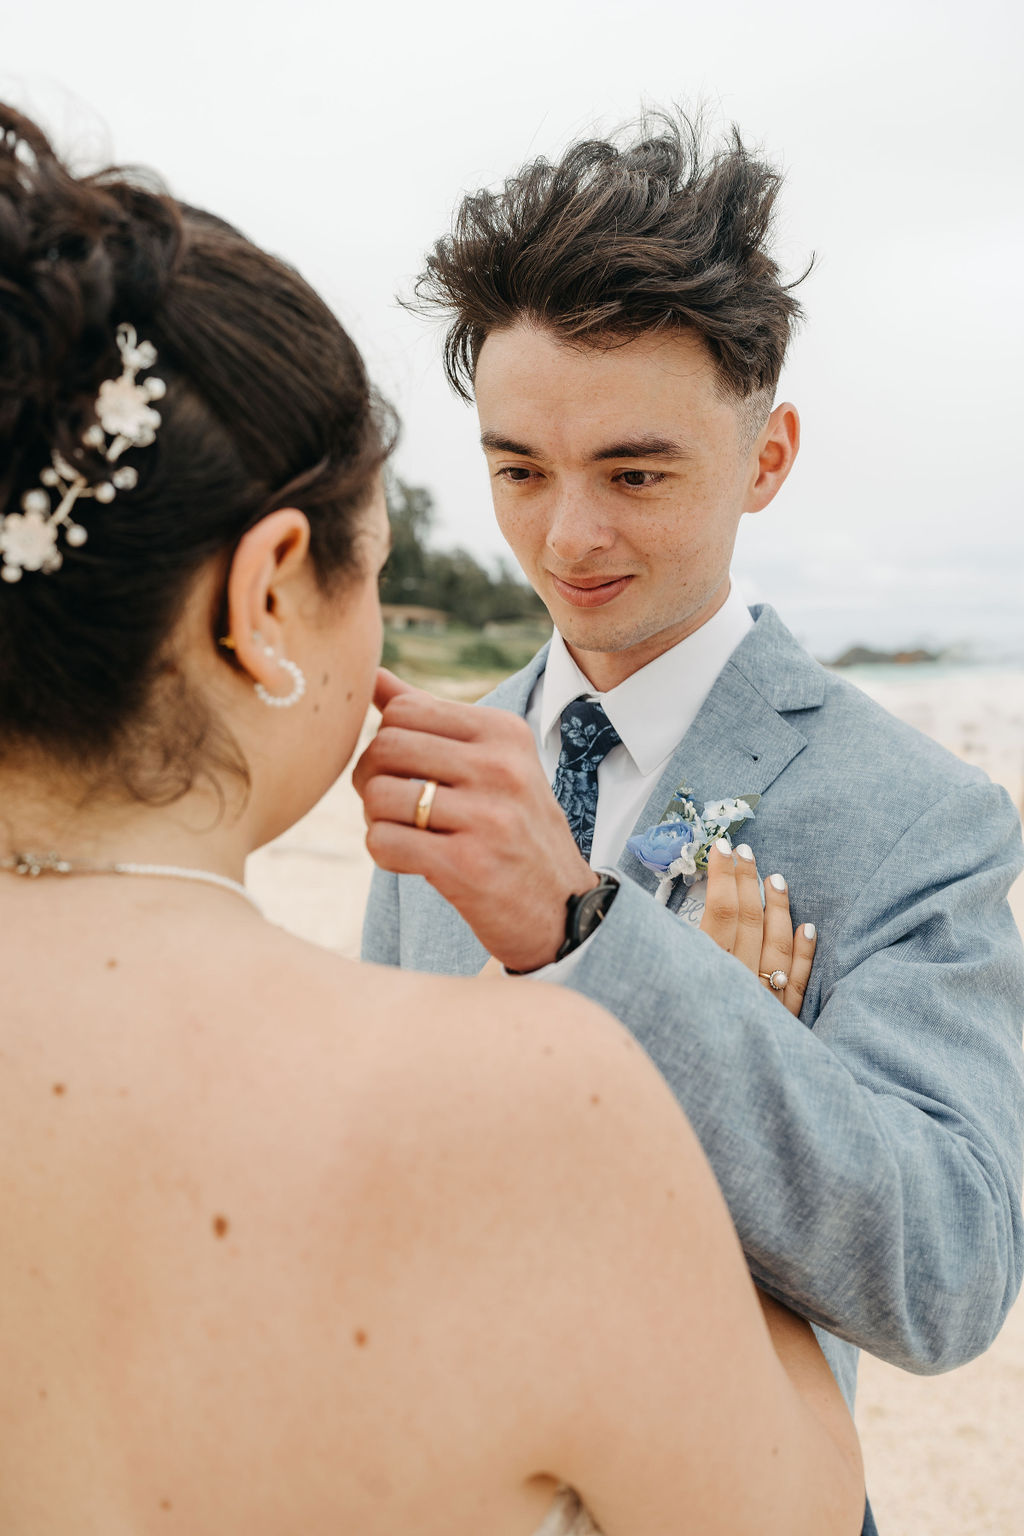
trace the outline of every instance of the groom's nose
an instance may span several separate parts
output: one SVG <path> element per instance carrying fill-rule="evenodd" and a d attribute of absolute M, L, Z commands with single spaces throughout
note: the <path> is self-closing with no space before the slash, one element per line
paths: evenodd
<path fill-rule="evenodd" d="M 614 543 L 617 536 L 615 530 L 591 493 L 584 487 L 570 485 L 562 484 L 555 489 L 551 504 L 551 517 L 546 540 L 546 544 L 561 565 L 577 564 L 594 553 L 609 549 Z"/>

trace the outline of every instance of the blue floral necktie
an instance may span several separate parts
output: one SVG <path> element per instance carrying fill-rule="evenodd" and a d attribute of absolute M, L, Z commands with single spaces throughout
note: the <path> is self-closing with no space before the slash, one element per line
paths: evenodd
<path fill-rule="evenodd" d="M 563 710 L 561 717 L 561 749 L 552 789 L 565 814 L 574 838 L 584 858 L 589 861 L 593 841 L 598 795 L 598 767 L 610 750 L 621 741 L 600 703 L 580 698 L 574 701 Z"/>

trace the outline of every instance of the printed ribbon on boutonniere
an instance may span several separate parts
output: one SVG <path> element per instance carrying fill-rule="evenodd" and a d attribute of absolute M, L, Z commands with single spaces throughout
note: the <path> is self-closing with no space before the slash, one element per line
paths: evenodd
<path fill-rule="evenodd" d="M 748 820 L 754 818 L 754 809 L 761 797 L 753 793 L 706 802 L 699 813 L 688 786 L 680 784 L 666 807 L 659 823 L 646 831 L 629 838 L 626 846 L 644 866 L 660 877 L 654 899 L 660 904 L 666 905 L 673 885 L 680 877 L 687 887 L 706 877 L 708 854 L 716 842 L 724 838 L 732 845 L 732 835 Z"/>

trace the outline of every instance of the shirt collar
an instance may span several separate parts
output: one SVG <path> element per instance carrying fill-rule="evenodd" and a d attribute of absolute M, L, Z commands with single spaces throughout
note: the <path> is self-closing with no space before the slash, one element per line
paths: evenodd
<path fill-rule="evenodd" d="M 582 696 L 599 701 L 640 773 L 649 774 L 664 762 L 685 735 L 728 659 L 754 622 L 734 582 L 725 603 L 703 626 L 606 693 L 597 693 L 569 654 L 561 634 L 554 632 L 543 678 L 539 725 L 541 741 L 560 729 L 560 714 L 569 703 Z"/>

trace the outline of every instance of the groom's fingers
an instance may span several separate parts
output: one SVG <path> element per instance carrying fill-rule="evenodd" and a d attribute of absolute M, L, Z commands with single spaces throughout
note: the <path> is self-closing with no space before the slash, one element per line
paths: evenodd
<path fill-rule="evenodd" d="M 477 706 L 439 699 L 424 690 L 405 687 L 404 691 L 395 694 L 383 711 L 382 729 L 393 727 L 424 732 L 462 742 L 506 740 L 536 752 L 531 731 L 521 718 L 506 711 L 488 708 L 482 710 Z"/>
<path fill-rule="evenodd" d="M 502 711 L 450 703 L 436 699 L 419 689 L 397 694 L 385 707 L 380 728 L 353 769 L 353 786 L 365 798 L 366 789 L 377 775 L 408 779 L 435 780 L 461 790 L 477 791 L 495 797 L 522 796 L 529 782 L 535 792 L 544 794 L 545 805 L 551 791 L 545 780 L 538 790 L 539 765 L 531 731 L 522 719 Z"/>
<path fill-rule="evenodd" d="M 376 774 L 366 783 L 362 795 L 365 821 L 369 827 L 376 822 L 390 822 L 414 828 L 417 808 L 425 780 Z M 428 827 L 419 832 L 419 836 L 454 831 L 464 822 L 457 818 L 456 813 L 461 797 L 452 793 L 450 787 L 436 780 L 438 785 L 431 802 Z"/>
<path fill-rule="evenodd" d="M 524 721 L 504 711 L 485 709 L 439 700 L 424 691 L 400 685 L 405 691 L 393 694 L 384 704 L 381 726 L 353 769 L 353 785 L 363 795 L 366 784 L 378 773 L 410 778 L 433 779 L 453 785 L 487 784 L 496 792 L 513 792 L 524 765 L 536 771 L 537 757 L 532 735 Z M 381 671 L 378 697 L 383 699 L 391 675 Z"/>
<path fill-rule="evenodd" d="M 373 701 L 377 709 L 383 712 L 392 699 L 404 693 L 418 691 L 384 667 L 378 669 Z"/>
<path fill-rule="evenodd" d="M 421 780 L 433 779 L 451 785 L 468 783 L 474 775 L 474 763 L 465 746 L 441 737 L 418 731 L 388 727 L 382 729 L 362 754 L 353 772 L 353 783 L 358 793 L 363 794 L 368 783 L 378 775 Z"/>
<path fill-rule="evenodd" d="M 433 836 L 408 825 L 383 820 L 372 823 L 368 828 L 366 846 L 375 863 L 380 869 L 399 874 L 419 874 L 447 894 L 444 888 L 449 871 L 446 849 L 449 838 Z"/>

